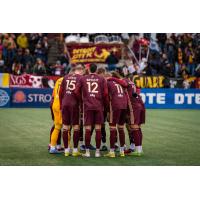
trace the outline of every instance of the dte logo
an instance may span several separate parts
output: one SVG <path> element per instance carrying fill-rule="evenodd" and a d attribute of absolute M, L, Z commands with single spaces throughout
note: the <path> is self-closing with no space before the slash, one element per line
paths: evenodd
<path fill-rule="evenodd" d="M 177 104 L 186 104 L 184 103 L 189 104 L 194 104 L 192 103 L 196 104 L 200 104 L 200 94 L 196 93 L 198 94 L 190 93 L 186 93 L 184 94 L 180 93 L 176 93 L 174 99 L 174 103 Z"/>
<path fill-rule="evenodd" d="M 160 104 L 165 104 L 165 103 L 166 94 L 164 93 L 145 93 L 147 94 L 142 93 L 140 94 L 144 103 L 153 104 L 155 103 Z"/>

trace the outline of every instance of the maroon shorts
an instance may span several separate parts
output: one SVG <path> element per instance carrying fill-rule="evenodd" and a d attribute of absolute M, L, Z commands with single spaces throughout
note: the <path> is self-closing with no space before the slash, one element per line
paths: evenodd
<path fill-rule="evenodd" d="M 95 110 L 84 110 L 83 119 L 83 123 L 84 125 L 88 125 L 103 124 L 104 122 L 104 118 L 103 111 Z"/>
<path fill-rule="evenodd" d="M 132 110 L 130 110 L 130 124 L 133 124 L 140 125 L 145 123 L 145 109 L 139 108 L 135 108 Z"/>
<path fill-rule="evenodd" d="M 79 106 L 64 106 L 62 109 L 62 116 L 63 124 L 66 125 L 79 125 L 80 123 L 80 119 L 79 115 L 80 109 L 79 111 Z"/>
<path fill-rule="evenodd" d="M 124 125 L 124 124 L 126 121 L 127 110 L 125 109 L 119 109 L 115 110 L 110 110 L 110 116 L 109 123 L 113 125 L 119 124 L 120 125 Z"/>

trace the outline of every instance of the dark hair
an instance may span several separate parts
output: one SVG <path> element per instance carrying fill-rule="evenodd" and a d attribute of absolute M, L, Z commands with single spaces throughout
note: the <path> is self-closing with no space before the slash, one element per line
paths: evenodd
<path fill-rule="evenodd" d="M 97 74 L 105 74 L 106 73 L 106 69 L 102 67 L 101 67 L 97 69 Z"/>
<path fill-rule="evenodd" d="M 97 70 L 97 65 L 92 63 L 90 66 L 90 71 L 91 73 L 95 73 Z"/>
<path fill-rule="evenodd" d="M 112 77 L 119 78 L 121 78 L 120 74 L 118 72 L 114 71 L 111 72 L 112 76 Z"/>

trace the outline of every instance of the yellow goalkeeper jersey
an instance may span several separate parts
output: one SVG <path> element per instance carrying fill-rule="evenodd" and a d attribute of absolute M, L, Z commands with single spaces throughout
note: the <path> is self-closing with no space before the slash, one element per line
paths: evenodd
<path fill-rule="evenodd" d="M 60 110 L 59 94 L 61 84 L 64 77 L 60 77 L 62 78 L 59 78 L 56 82 L 53 92 L 52 97 L 54 98 L 53 103 L 53 109 Z"/>

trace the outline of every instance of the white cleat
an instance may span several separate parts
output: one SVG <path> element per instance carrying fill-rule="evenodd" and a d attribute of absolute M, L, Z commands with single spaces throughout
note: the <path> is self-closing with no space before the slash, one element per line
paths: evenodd
<path fill-rule="evenodd" d="M 96 151 L 95 153 L 95 157 L 98 157 L 96 158 L 101 157 L 101 155 L 99 151 Z"/>
<path fill-rule="evenodd" d="M 87 153 L 81 155 L 84 157 L 85 157 L 89 158 L 90 156 L 90 152 L 85 152 Z"/>

